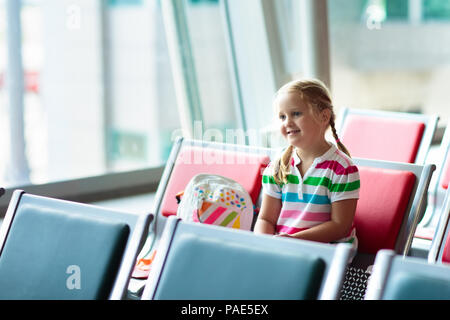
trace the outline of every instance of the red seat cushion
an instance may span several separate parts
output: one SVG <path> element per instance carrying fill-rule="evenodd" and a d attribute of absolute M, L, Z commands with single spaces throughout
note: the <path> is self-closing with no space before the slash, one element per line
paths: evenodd
<path fill-rule="evenodd" d="M 416 178 L 412 172 L 387 169 L 382 169 L 359 166 L 361 186 L 360 193 L 354 220 L 358 239 L 358 251 L 364 253 L 374 254 L 381 249 L 394 249 L 397 238 L 409 201 Z"/>
<path fill-rule="evenodd" d="M 447 189 L 450 179 L 450 157 L 448 154 L 447 157 L 443 171 L 442 175 L 441 184 L 442 188 Z"/>
<path fill-rule="evenodd" d="M 443 251 L 442 258 L 442 262 L 449 263 L 450 263 L 450 233 L 447 233 L 447 237 L 445 245 Z"/>
<path fill-rule="evenodd" d="M 422 122 L 410 120 L 374 117 L 375 116 L 349 115 L 346 120 L 341 135 L 341 139 L 350 152 L 353 157 L 358 157 L 374 159 L 414 163 L 426 125 Z"/>
<path fill-rule="evenodd" d="M 178 206 L 176 199 L 176 194 L 185 189 L 191 178 L 197 174 L 202 173 L 218 174 L 233 179 L 242 185 L 248 192 L 255 204 L 260 194 L 261 186 L 262 173 L 270 160 L 268 156 L 259 154 L 218 149 L 194 147 L 183 147 L 177 158 L 164 195 L 161 206 L 161 212 L 163 216 L 176 215 Z"/>

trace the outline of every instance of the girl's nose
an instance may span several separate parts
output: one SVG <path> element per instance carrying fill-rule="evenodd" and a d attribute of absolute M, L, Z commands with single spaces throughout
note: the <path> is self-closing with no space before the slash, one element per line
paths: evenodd
<path fill-rule="evenodd" d="M 290 117 L 286 117 L 283 122 L 284 125 L 287 125 L 291 123 L 292 122 L 292 118 Z"/>

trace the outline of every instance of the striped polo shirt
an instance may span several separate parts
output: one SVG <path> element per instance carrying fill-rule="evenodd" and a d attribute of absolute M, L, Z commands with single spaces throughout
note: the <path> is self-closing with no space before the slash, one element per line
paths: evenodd
<path fill-rule="evenodd" d="M 360 181 L 358 169 L 352 162 L 351 158 L 339 150 L 332 143 L 330 149 L 321 156 L 315 159 L 310 167 L 302 178 L 297 166 L 302 161 L 294 150 L 291 161 L 291 172 L 287 177 L 287 183 L 278 185 L 273 178 L 273 163 L 269 164 L 263 174 L 263 189 L 265 193 L 275 198 L 281 199 L 282 205 L 276 228 L 277 233 L 293 234 L 300 231 L 305 230 L 322 223 L 331 220 L 331 203 L 339 200 L 359 198 Z M 351 242 L 356 249 L 357 241 L 354 225 L 345 238 L 339 240 L 336 242 Z"/>

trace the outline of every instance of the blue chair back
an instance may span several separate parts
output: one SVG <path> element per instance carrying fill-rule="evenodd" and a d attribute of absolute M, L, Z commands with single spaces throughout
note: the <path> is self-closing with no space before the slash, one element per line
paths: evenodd
<path fill-rule="evenodd" d="M 315 299 L 337 299 L 340 287 L 351 252 L 351 245 L 343 244 L 338 246 L 294 239 L 276 238 L 265 235 L 257 235 L 252 232 L 196 223 L 185 222 L 175 217 L 170 217 L 168 221 L 153 265 L 142 296 L 143 299 L 210 299 L 215 300 L 230 299 L 245 300 L 274 299 L 292 300 Z M 329 272 L 334 262 L 333 272 Z"/>
<path fill-rule="evenodd" d="M 16 191 L 13 196 L 0 232 L 0 299 L 106 299 L 110 298 L 119 299 L 125 297 L 130 274 L 150 220 L 150 215 L 141 215 L 124 213 L 89 205 L 26 194 L 22 191 Z"/>
<path fill-rule="evenodd" d="M 450 265 L 427 263 L 425 259 L 414 257 L 403 257 L 390 250 L 381 250 L 377 255 L 373 269 L 372 277 L 369 280 L 365 299 L 372 300 L 450 300 Z"/>

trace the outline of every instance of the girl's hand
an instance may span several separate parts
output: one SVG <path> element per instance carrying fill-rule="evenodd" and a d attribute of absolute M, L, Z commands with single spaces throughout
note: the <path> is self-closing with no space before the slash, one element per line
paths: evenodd
<path fill-rule="evenodd" d="M 286 233 L 282 233 L 284 232 L 277 234 L 273 235 L 276 237 L 286 237 L 290 238 L 292 236 Z"/>

